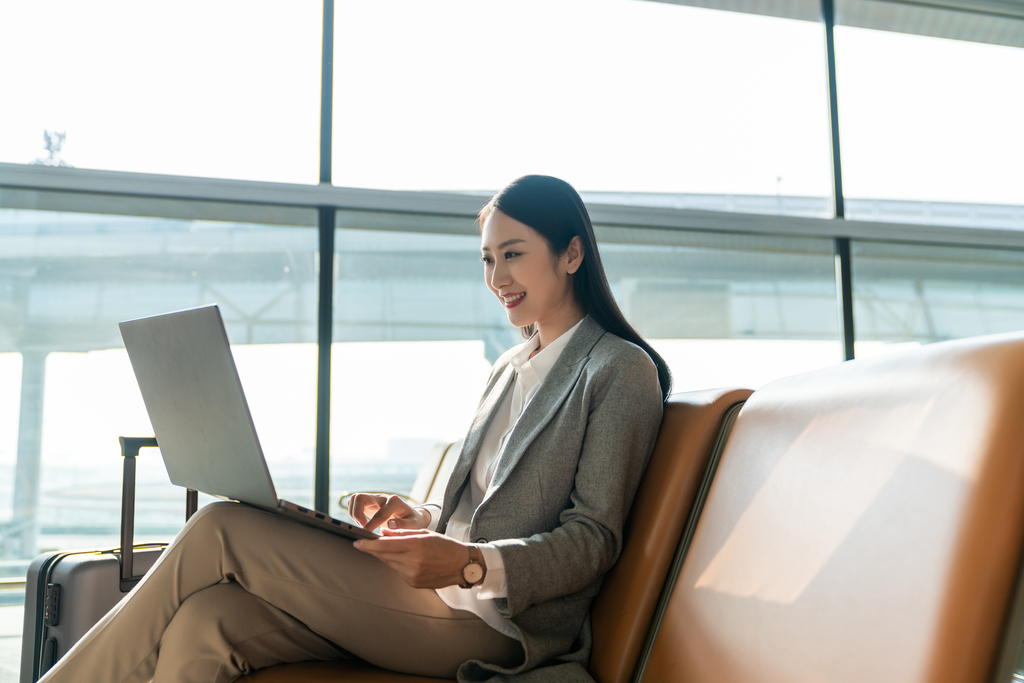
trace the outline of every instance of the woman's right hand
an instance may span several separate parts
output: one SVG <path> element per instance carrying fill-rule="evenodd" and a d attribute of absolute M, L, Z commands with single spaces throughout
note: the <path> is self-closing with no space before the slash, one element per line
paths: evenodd
<path fill-rule="evenodd" d="M 412 506 L 398 495 L 389 496 L 366 493 L 358 493 L 351 496 L 348 503 L 348 511 L 350 516 L 367 530 L 373 531 L 385 523 L 392 529 L 426 529 L 431 521 L 430 513 L 422 508 Z"/>

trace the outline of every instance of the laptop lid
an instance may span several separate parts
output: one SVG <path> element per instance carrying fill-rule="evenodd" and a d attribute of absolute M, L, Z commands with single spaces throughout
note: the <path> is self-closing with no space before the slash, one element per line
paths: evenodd
<path fill-rule="evenodd" d="M 198 308 L 121 322 L 119 328 L 142 394 L 171 482 L 177 485 L 267 508 L 277 508 L 278 500 L 257 436 L 232 356 L 222 319 L 216 304 Z"/>

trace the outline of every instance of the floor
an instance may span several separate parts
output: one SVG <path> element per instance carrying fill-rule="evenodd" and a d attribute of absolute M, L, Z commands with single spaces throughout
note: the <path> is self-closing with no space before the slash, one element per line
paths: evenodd
<path fill-rule="evenodd" d="M 19 676 L 24 607 L 23 605 L 5 605 L 0 607 L 0 683 L 17 683 Z"/>

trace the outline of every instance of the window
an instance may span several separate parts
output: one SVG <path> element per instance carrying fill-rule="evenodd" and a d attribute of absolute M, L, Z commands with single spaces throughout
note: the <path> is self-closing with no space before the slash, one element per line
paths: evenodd
<path fill-rule="evenodd" d="M 833 259 L 830 240 L 604 227 L 598 228 L 603 260 L 616 298 L 627 319 L 662 354 L 674 374 L 674 392 L 733 385 L 757 388 L 776 378 L 840 362 L 842 358 L 836 330 L 838 320 Z"/>
<path fill-rule="evenodd" d="M 281 495 L 311 502 L 315 424 L 316 381 L 317 235 L 312 228 L 0 208 L 0 298 L 6 314 L 0 320 L 0 369 L 8 379 L 0 396 L 5 424 L 14 413 L 16 440 L 0 440 L 0 515 L 4 524 L 2 555 L 12 559 L 33 557 L 39 549 L 115 545 L 119 525 L 121 468 L 116 437 L 153 433 L 118 332 L 117 321 L 210 303 L 220 304 L 250 407 Z M 168 485 L 162 462 L 145 451 L 139 462 L 139 511 L 136 522 L 137 538 L 170 537 L 183 523 L 183 492 Z"/>
<path fill-rule="evenodd" d="M 465 435 L 496 357 L 523 339 L 483 283 L 479 240 L 471 218 L 453 219 L 340 211 L 335 241 L 334 342 L 332 349 L 331 442 L 331 483 L 333 507 L 342 491 L 377 490 L 408 492 L 430 447 L 440 441 L 455 441 Z"/>
<path fill-rule="evenodd" d="M 18 66 L 3 75 L 4 106 L 0 110 L 0 162 L 66 164 L 80 168 L 306 183 L 317 183 L 318 169 L 321 3 L 305 0 L 285 4 L 263 0 L 241 3 L 218 0 L 184 0 L 172 6 L 119 0 L 93 2 L 4 3 L 0 11 L 0 63 Z M 44 131 L 51 135 L 49 152 L 44 147 Z"/>
<path fill-rule="evenodd" d="M 391 0 L 370 2 L 353 0 L 336 3 L 333 182 L 344 186 L 423 190 L 494 190 L 525 173 L 544 173 L 566 178 L 580 191 L 605 193 L 605 202 L 756 212 L 831 216 L 831 180 L 823 30 L 819 23 L 649 2 L 560 0 L 488 2 Z"/>
<path fill-rule="evenodd" d="M 479 257 L 479 239 L 471 219 L 348 211 L 340 213 L 336 237 L 332 371 L 332 511 L 342 515 L 336 501 L 342 492 L 364 490 L 409 491 L 425 456 L 436 442 L 460 440 L 467 431 L 494 360 L 522 338 L 484 285 Z M 674 373 L 676 392 L 731 385 L 757 387 L 779 377 L 840 362 L 833 254 L 830 240 L 736 235 L 609 226 L 595 228 L 611 288 L 624 314 L 665 358 Z"/>
<path fill-rule="evenodd" d="M 846 216 L 853 219 L 976 227 L 1004 227 L 1024 229 L 1024 170 L 1018 160 L 1024 155 L 1024 131 L 1020 124 L 1024 100 L 1024 34 L 1024 20 L 993 19 L 957 12 L 854 0 L 844 0 L 837 5 L 838 20 L 855 24 L 835 28 L 839 112 Z M 933 35 L 915 35 L 859 27 L 884 18 L 886 25 Z M 937 37 L 951 32 L 957 37 L 992 41 L 997 44 Z"/>
<path fill-rule="evenodd" d="M 1024 250 L 893 244 L 857 241 L 852 244 L 854 299 L 858 356 L 886 350 L 951 339 L 1024 329 Z"/>

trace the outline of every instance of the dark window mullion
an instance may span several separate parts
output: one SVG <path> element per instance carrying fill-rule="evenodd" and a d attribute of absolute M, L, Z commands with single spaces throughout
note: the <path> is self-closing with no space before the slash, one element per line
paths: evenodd
<path fill-rule="evenodd" d="M 825 30 L 832 160 L 834 189 L 835 221 L 845 221 L 845 205 L 843 192 L 838 117 L 838 106 L 834 35 L 834 0 L 821 0 L 822 19 Z M 855 354 L 854 347 L 855 342 L 852 287 L 852 268 L 850 242 L 849 237 L 836 237 L 834 243 L 837 296 L 837 304 L 839 312 L 839 332 L 844 360 L 852 360 Z"/>
<path fill-rule="evenodd" d="M 328 514 L 330 502 L 330 405 L 331 383 L 331 354 L 333 323 L 333 279 L 335 211 L 334 206 L 319 206 L 318 210 L 319 250 L 320 255 L 318 313 L 317 405 L 314 486 L 314 509 Z M 333 67 L 334 0 L 323 0 L 320 144 L 320 183 L 331 184 L 332 156 Z"/>

